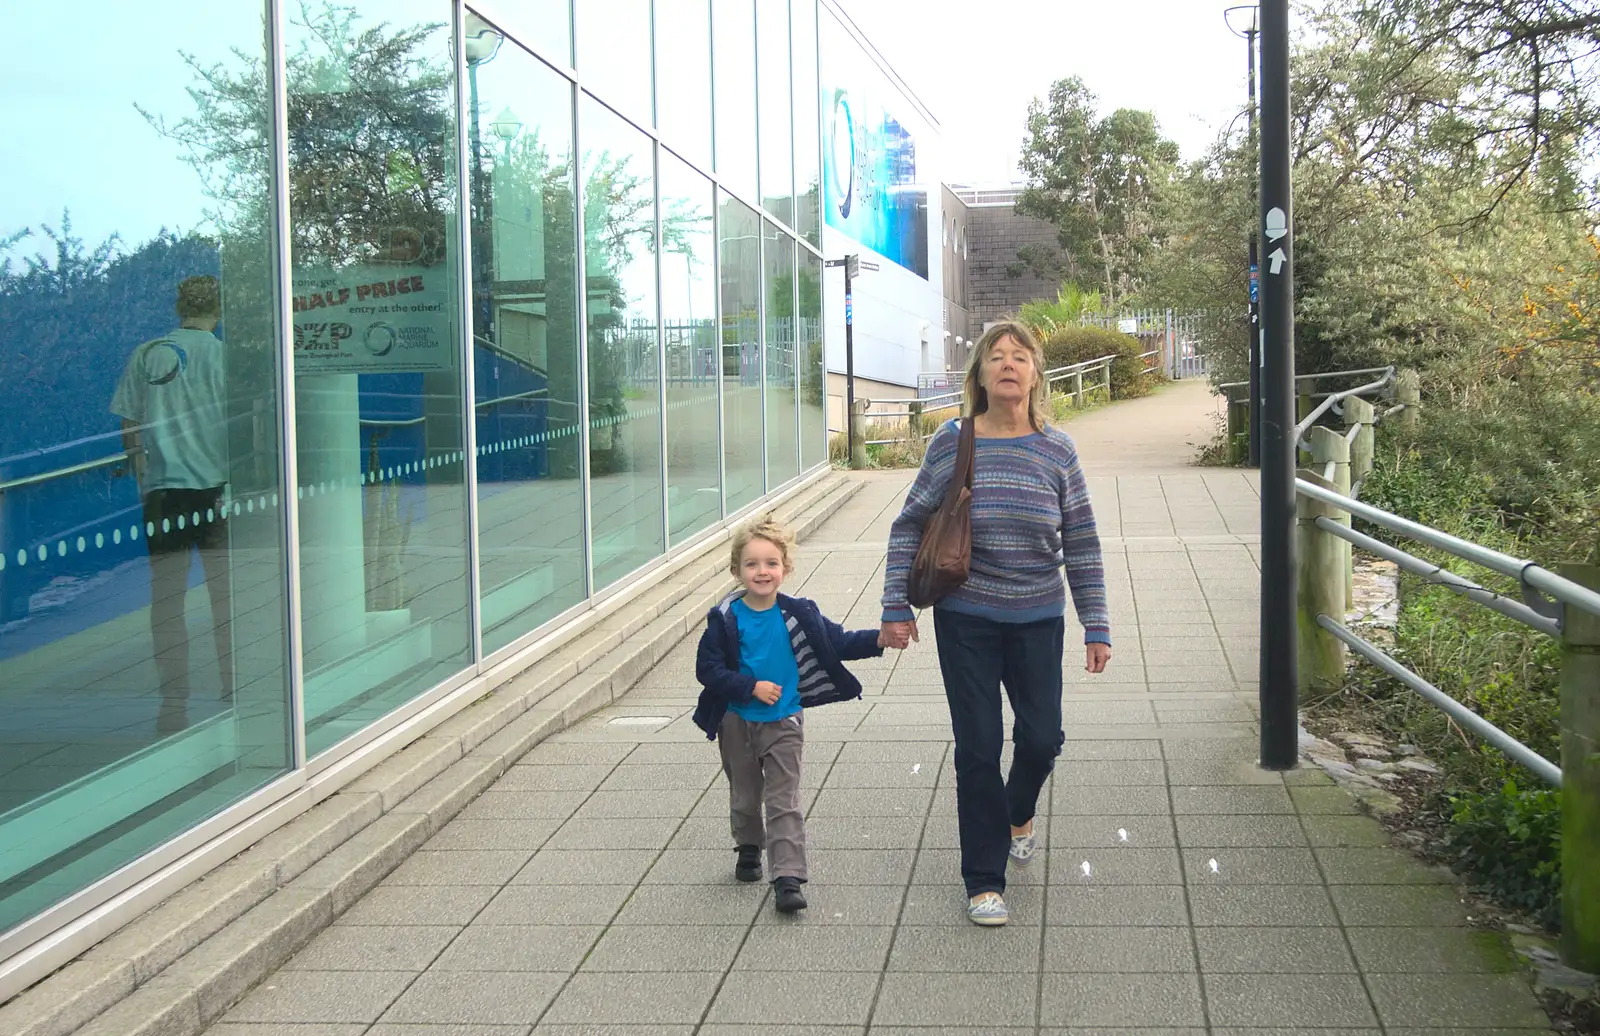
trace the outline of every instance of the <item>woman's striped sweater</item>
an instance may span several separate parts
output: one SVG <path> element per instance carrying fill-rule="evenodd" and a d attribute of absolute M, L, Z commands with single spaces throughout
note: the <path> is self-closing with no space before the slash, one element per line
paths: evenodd
<path fill-rule="evenodd" d="M 975 451 L 970 575 L 966 584 L 937 603 L 939 608 L 1005 622 L 1026 623 L 1058 617 L 1064 613 L 1063 565 L 1086 641 L 1111 643 L 1101 548 L 1087 488 L 1072 440 L 1063 432 L 1047 426 L 1046 431 L 1016 438 L 977 438 Z M 890 533 L 883 599 L 883 621 L 905 621 L 914 617 L 907 600 L 907 581 L 927 520 L 941 505 L 953 469 L 960 435 L 955 420 L 944 424 L 929 442 L 924 461 Z"/>

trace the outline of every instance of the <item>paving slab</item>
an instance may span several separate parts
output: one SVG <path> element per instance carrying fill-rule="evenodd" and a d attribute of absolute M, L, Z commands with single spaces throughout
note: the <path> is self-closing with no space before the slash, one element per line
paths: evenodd
<path fill-rule="evenodd" d="M 1548 1026 L 1501 936 L 1474 928 L 1450 878 L 1389 846 L 1383 829 L 1317 773 L 1271 773 L 1256 768 L 1254 474 L 1184 468 L 1174 444 L 1205 434 L 1208 398 L 1192 386 L 1073 421 L 1103 527 L 1117 650 L 1108 680 L 1089 678 L 1076 658 L 1065 659 L 1067 743 L 1039 806 L 1040 854 L 1009 878 L 1010 927 L 980 930 L 964 919 L 949 724 L 931 634 L 909 651 L 861 666 L 867 699 L 810 713 L 804 766 L 811 873 L 806 912 L 778 916 L 766 885 L 732 881 L 732 845 L 716 748 L 686 722 L 693 634 L 627 697 L 535 747 L 410 859 L 209 1030 L 213 1036 L 743 1036 L 934 1036 L 953 1033 L 1076 1036 L 1399 1036 L 1540 1031 Z M 861 474 L 861 490 L 805 544 L 791 590 L 826 600 L 831 615 L 875 622 L 885 536 L 910 481 L 904 472 Z M 669 713 L 660 728 L 610 725 L 616 716 Z M 1140 438 L 1163 442 L 1164 460 Z"/>

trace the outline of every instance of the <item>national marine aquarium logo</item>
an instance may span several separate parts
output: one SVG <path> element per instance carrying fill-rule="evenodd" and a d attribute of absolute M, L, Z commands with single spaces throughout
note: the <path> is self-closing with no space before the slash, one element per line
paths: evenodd
<path fill-rule="evenodd" d="M 926 280 L 928 276 L 927 188 L 917 182 L 915 141 L 904 126 L 862 89 L 839 86 L 824 89 L 827 102 L 824 151 L 827 224 Z"/>

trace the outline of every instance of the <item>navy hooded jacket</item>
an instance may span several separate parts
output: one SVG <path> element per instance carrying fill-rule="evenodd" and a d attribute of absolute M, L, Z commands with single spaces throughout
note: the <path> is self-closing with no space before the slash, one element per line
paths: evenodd
<path fill-rule="evenodd" d="M 811 601 L 778 594 L 777 605 L 786 620 L 799 674 L 798 691 L 803 708 L 861 697 L 861 683 L 845 669 L 842 661 L 881 656 L 884 650 L 878 646 L 879 630 L 847 631 L 821 614 L 820 609 Z M 737 621 L 731 605 L 746 593 L 741 589 L 730 595 L 708 613 L 707 626 L 698 645 L 696 675 L 703 688 L 692 720 L 714 740 L 730 704 L 752 701 L 756 678 L 741 672 Z"/>

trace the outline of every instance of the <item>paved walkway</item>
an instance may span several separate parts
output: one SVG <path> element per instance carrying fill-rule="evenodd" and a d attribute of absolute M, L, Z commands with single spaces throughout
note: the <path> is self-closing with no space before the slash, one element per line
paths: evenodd
<path fill-rule="evenodd" d="M 536 748 L 429 844 L 209 1031 L 215 1036 L 574 1036 L 1008 1033 L 1404 1036 L 1530 1033 L 1546 1024 L 1496 936 L 1474 930 L 1452 885 L 1385 844 L 1381 830 L 1318 773 L 1269 774 L 1255 768 L 1255 493 L 1245 473 L 1156 464 L 1155 440 L 1169 458 L 1208 431 L 1205 394 L 1180 386 L 1075 422 L 1103 527 L 1116 645 L 1112 671 L 1093 679 L 1067 654 L 1066 749 L 1040 804 L 1048 850 L 1012 878 L 1010 927 L 983 931 L 965 922 L 958 872 L 951 741 L 930 629 L 912 650 L 858 666 L 866 698 L 809 713 L 805 781 L 812 866 L 809 910 L 794 920 L 775 915 L 766 889 L 733 882 L 726 793 L 713 748 L 691 724 L 693 642 L 684 642 L 621 703 Z M 862 491 L 808 544 L 791 587 L 856 625 L 875 625 L 885 535 L 910 475 L 868 474 Z"/>

